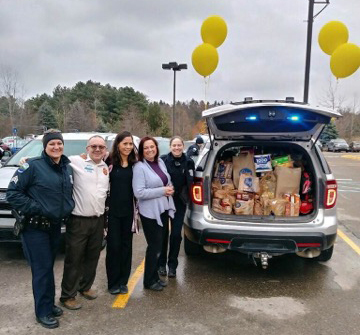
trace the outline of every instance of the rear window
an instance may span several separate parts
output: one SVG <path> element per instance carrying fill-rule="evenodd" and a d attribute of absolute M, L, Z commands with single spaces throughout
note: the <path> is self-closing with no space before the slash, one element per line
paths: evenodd
<path fill-rule="evenodd" d="M 310 111 L 299 108 L 291 108 L 284 106 L 260 106 L 262 107 L 251 108 L 244 110 L 240 110 L 230 113 L 214 117 L 214 121 L 218 129 L 222 131 L 249 133 L 268 133 L 303 132 L 311 130 L 318 124 L 327 124 L 330 118 Z"/>

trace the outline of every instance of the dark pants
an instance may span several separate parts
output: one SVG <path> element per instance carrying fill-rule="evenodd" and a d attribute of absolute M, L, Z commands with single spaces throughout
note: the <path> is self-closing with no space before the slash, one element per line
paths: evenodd
<path fill-rule="evenodd" d="M 151 219 L 140 215 L 145 237 L 148 245 L 146 251 L 145 263 L 144 276 L 144 286 L 149 287 L 160 279 L 157 271 L 158 269 L 158 263 L 161 251 L 162 246 L 163 234 L 163 227 L 160 226 L 155 219 Z M 161 220 L 164 227 L 168 222 L 168 212 L 166 211 L 161 214 Z"/>
<path fill-rule="evenodd" d="M 118 288 L 122 285 L 127 285 L 131 270 L 132 254 L 132 248 L 133 232 L 131 231 L 133 219 L 132 213 L 130 216 L 120 217 L 109 216 L 108 228 L 107 243 L 106 268 L 108 281 L 108 289 Z"/>
<path fill-rule="evenodd" d="M 25 228 L 21 235 L 23 246 L 25 256 L 31 267 L 32 275 L 32 285 L 35 304 L 35 315 L 38 317 L 45 317 L 52 313 L 55 296 L 55 286 L 53 269 L 56 253 L 60 243 L 61 233 L 61 224 L 52 225 L 50 229 L 46 231 L 30 228 Z"/>
<path fill-rule="evenodd" d="M 78 291 L 86 291 L 90 289 L 95 279 L 98 261 L 100 254 L 103 237 L 104 221 L 104 216 L 96 217 L 84 217 L 72 216 L 66 227 L 66 243 L 64 267 L 61 296 L 60 300 L 63 301 L 75 297 Z"/>
<path fill-rule="evenodd" d="M 186 205 L 180 200 L 173 199 L 175 200 L 176 213 L 175 211 L 174 219 L 170 218 L 171 225 L 171 229 L 170 240 L 169 239 L 169 223 L 164 225 L 164 231 L 163 238 L 162 249 L 159 261 L 159 266 L 164 266 L 165 268 L 167 262 L 169 268 L 176 270 L 178 263 L 178 257 L 181 243 L 182 239 L 182 235 L 181 235 L 186 208 Z M 167 256 L 168 247 L 169 243 L 169 252 Z"/>

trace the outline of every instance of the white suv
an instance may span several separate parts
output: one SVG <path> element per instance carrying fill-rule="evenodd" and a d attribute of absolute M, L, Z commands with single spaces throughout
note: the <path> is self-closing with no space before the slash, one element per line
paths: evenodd
<path fill-rule="evenodd" d="M 19 151 L 8 160 L 6 162 L 0 169 L 0 242 L 17 242 L 20 240 L 13 235 L 13 230 L 15 219 L 11 213 L 11 206 L 6 200 L 6 191 L 10 181 L 19 166 L 19 162 L 22 157 L 32 157 L 39 156 L 43 150 L 42 135 L 26 144 L 20 151 Z M 64 154 L 68 156 L 81 154 L 86 151 L 87 140 L 92 136 L 98 133 L 79 133 L 63 133 L 64 142 Z M 99 133 L 107 141 L 108 150 L 110 150 L 114 139 L 115 139 L 116 134 L 110 133 Z"/>
<path fill-rule="evenodd" d="M 294 252 L 300 256 L 325 261 L 331 258 L 337 231 L 336 203 L 337 193 L 337 184 L 331 171 L 316 142 L 324 128 L 332 118 L 341 116 L 336 112 L 289 100 L 281 101 L 255 101 L 248 99 L 243 102 L 224 105 L 203 111 L 203 116 L 206 120 L 210 134 L 209 150 L 203 150 L 197 163 L 195 177 L 191 192 L 192 201 L 186 213 L 184 223 L 184 247 L 187 255 L 199 254 L 202 248 L 209 252 L 223 252 L 227 250 L 233 250 L 250 255 L 255 259 L 261 259 L 261 263 L 266 269 L 270 257 Z M 311 178 L 312 197 L 311 210 L 297 216 L 257 215 L 237 215 L 220 213 L 212 209 L 212 181 L 215 176 L 216 164 L 225 157 L 239 155 L 244 148 L 249 148 L 256 154 L 270 154 L 274 157 L 287 156 L 299 160 Z"/>

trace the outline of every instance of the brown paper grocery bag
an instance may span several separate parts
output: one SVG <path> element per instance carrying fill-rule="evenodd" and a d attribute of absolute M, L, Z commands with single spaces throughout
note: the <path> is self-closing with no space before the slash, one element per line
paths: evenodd
<path fill-rule="evenodd" d="M 239 186 L 240 173 L 249 173 L 253 176 L 256 177 L 255 170 L 254 158 L 254 154 L 252 153 L 242 153 L 238 156 L 234 156 L 233 159 L 233 179 L 235 187 L 236 188 L 240 187 Z"/>
<path fill-rule="evenodd" d="M 291 193 L 299 194 L 301 175 L 301 168 L 292 168 L 279 166 L 275 166 L 275 174 L 277 178 L 275 198 L 281 198 L 284 194 L 288 193 L 293 194 Z"/>

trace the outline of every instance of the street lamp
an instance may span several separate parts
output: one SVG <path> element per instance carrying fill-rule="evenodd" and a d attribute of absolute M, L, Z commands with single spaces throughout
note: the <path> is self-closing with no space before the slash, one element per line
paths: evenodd
<path fill-rule="evenodd" d="M 311 54 L 312 36 L 312 32 L 313 22 L 316 17 L 329 5 L 330 1 L 331 0 L 309 0 L 308 17 L 307 36 L 306 59 L 305 70 L 304 93 L 304 97 L 303 101 L 308 104 L 309 89 L 310 67 Z M 314 4 L 325 4 L 324 8 L 314 16 L 313 14 L 314 8 Z"/>
<path fill-rule="evenodd" d="M 162 69 L 167 70 L 173 70 L 174 74 L 173 89 L 173 103 L 172 122 L 172 131 L 173 137 L 175 134 L 175 99 L 176 79 L 176 71 L 186 70 L 187 68 L 187 64 L 179 64 L 176 62 L 170 62 L 166 64 L 162 64 Z"/>

